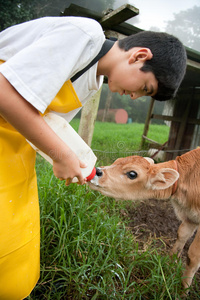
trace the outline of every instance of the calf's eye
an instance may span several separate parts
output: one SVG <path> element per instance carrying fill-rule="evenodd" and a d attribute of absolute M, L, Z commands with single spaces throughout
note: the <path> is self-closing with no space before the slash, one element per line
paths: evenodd
<path fill-rule="evenodd" d="M 136 178 L 137 177 L 137 173 L 134 171 L 129 171 L 131 172 L 127 172 L 126 174 L 128 178 L 132 180 Z"/>

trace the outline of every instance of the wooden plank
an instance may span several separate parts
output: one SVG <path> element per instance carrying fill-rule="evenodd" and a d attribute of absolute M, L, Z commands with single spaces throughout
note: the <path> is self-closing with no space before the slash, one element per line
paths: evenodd
<path fill-rule="evenodd" d="M 105 33 L 104 31 L 106 38 L 108 38 L 113 37 L 119 40 L 124 38 L 127 36 L 125 35 L 112 30 L 105 30 Z"/>
<path fill-rule="evenodd" d="M 182 121 L 181 117 L 177 117 L 164 115 L 160 115 L 152 114 L 151 118 L 156 119 L 164 120 L 169 121 L 181 122 Z M 200 125 L 200 119 L 190 118 L 189 118 L 187 122 L 189 124 L 191 124 Z"/>
<path fill-rule="evenodd" d="M 129 4 L 125 4 L 113 11 L 104 16 L 103 15 L 103 14 L 80 6 L 75 4 L 70 4 L 70 6 L 64 10 L 65 11 L 60 14 L 62 16 L 79 16 L 92 18 L 100 22 L 103 28 L 107 28 L 109 29 L 114 26 L 117 26 L 127 20 L 139 14 L 139 9 L 138 9 L 133 6 Z M 128 34 L 125 35 L 129 35 L 133 33 L 133 29 L 135 28 L 136 32 L 141 31 L 141 29 L 139 29 L 129 24 L 124 23 L 123 26 L 129 30 Z"/>
<path fill-rule="evenodd" d="M 189 68 L 194 69 L 196 70 L 197 68 L 200 72 L 200 63 L 195 61 L 193 61 L 189 59 L 187 59 L 187 67 L 191 67 Z"/>
<path fill-rule="evenodd" d="M 98 21 L 99 20 L 102 18 L 103 14 L 80 6 L 75 4 L 70 4 L 70 6 L 66 8 L 65 8 L 64 12 L 61 12 L 60 15 L 63 16 L 74 16 L 85 17 L 92 18 Z"/>
<path fill-rule="evenodd" d="M 133 6 L 129 4 L 125 4 L 123 5 L 117 9 L 114 10 L 106 15 L 100 20 L 99 21 L 103 28 L 112 28 L 112 27 L 121 23 L 139 14 L 139 9 L 138 9 Z"/>
<path fill-rule="evenodd" d="M 80 6 L 75 4 L 71 4 L 69 7 L 65 8 L 64 12 L 61 12 L 60 15 L 63 16 L 76 16 L 87 17 L 92 18 L 98 21 L 103 18 L 103 14 Z M 120 33 L 123 35 L 128 36 L 135 33 L 143 31 L 143 30 L 125 22 L 118 24 L 112 27 L 112 30 L 116 32 Z"/>
<path fill-rule="evenodd" d="M 122 23 L 117 25 L 116 25 L 112 27 L 112 30 L 125 35 L 128 36 L 132 34 L 136 34 L 136 33 L 144 31 L 142 29 L 138 28 L 137 27 L 125 22 Z"/>
<path fill-rule="evenodd" d="M 152 114 L 151 118 L 156 119 L 164 120 L 168 121 L 172 121 L 181 122 L 181 118 L 179 117 L 175 117 L 166 115 L 162 115 Z"/>
<path fill-rule="evenodd" d="M 142 135 L 142 138 L 148 141 L 153 143 L 154 144 L 158 146 L 162 146 L 163 145 L 151 139 L 144 135 Z"/>
<path fill-rule="evenodd" d="M 189 118 L 188 120 L 188 124 L 199 125 L 200 125 L 200 119 Z"/>

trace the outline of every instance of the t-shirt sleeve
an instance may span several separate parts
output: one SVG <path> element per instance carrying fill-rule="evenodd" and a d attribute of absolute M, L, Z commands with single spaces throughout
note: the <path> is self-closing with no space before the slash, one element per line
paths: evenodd
<path fill-rule="evenodd" d="M 36 108 L 43 113 L 47 107 L 51 102 L 64 83 L 85 66 L 97 55 L 100 50 L 105 38 L 101 27 L 98 22 L 90 19 L 74 17 L 54 17 L 50 18 L 41 18 L 37 33 L 35 34 L 36 29 L 33 30 L 34 34 L 33 39 L 26 43 L 24 47 L 20 44 L 19 48 L 4 64 L 0 66 L 0 71 L 23 97 Z M 35 25 L 33 20 L 31 26 L 29 22 L 26 29 L 26 22 L 19 29 L 17 33 L 18 38 L 25 39 L 27 34 L 31 34 L 31 29 Z M 20 43 L 19 39 L 16 43 Z M 21 34 L 18 33 L 21 29 Z M 41 32 L 39 35 L 39 29 Z"/>

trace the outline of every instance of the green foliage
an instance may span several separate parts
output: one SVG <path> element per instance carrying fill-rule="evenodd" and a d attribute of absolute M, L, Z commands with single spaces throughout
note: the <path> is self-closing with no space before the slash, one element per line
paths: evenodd
<path fill-rule="evenodd" d="M 27 21 L 34 18 L 34 9 L 33 2 L 28 0 L 22 0 L 24 1 L 16 0 L 9 0 L 3 1 L 5 0 L 0 0 L 0 8 L 1 6 L 0 15 L 0 31 L 1 31 L 6 28 L 13 25 Z"/>
<path fill-rule="evenodd" d="M 65 3 L 65 7 L 67 7 L 72 3 L 89 9 L 94 11 L 99 12 L 101 13 L 109 8 L 113 8 L 113 7 L 115 0 L 100 0 L 96 1 L 92 0 L 65 0 L 64 3 Z"/>
<path fill-rule="evenodd" d="M 32 294 L 31 299 L 62 299 L 61 297 L 66 297 L 74 299 L 86 299 L 86 296 L 105 295 L 109 294 L 114 295 L 119 289 L 119 294 L 123 294 L 129 283 L 125 274 L 127 271 L 127 262 L 132 262 L 132 237 L 126 230 L 125 225 L 119 218 L 118 205 L 115 201 L 96 194 L 85 186 L 78 186 L 75 184 L 67 187 L 53 176 L 51 168 L 43 159 L 38 158 L 37 168 L 41 213 L 41 281 Z"/>
<path fill-rule="evenodd" d="M 66 8 L 70 6 L 70 4 L 75 4 L 79 6 L 87 8 L 94 11 L 102 13 L 102 12 L 108 8 L 112 7 L 115 0 L 100 0 L 96 1 L 90 0 L 39 0 L 35 0 L 35 10 L 37 15 L 40 16 L 59 16 L 61 12 L 63 12 Z"/>
<path fill-rule="evenodd" d="M 90 0 L 31 0 L 33 1 L 27 0 L 0 0 L 0 8 L 1 6 L 0 15 L 0 32 L 10 26 L 24 22 L 33 19 L 46 16 L 59 16 L 62 11 L 73 3 L 78 5 L 101 13 L 105 10 L 113 7 L 115 0 L 100 0 L 96 1 Z"/>
<path fill-rule="evenodd" d="M 144 124 L 133 123 L 127 124 L 118 124 L 114 123 L 100 122 L 96 121 L 94 131 L 93 138 L 91 146 L 95 154 L 98 158 L 98 164 L 101 165 L 105 164 L 109 164 L 119 157 L 129 156 L 134 154 L 143 156 L 147 154 L 145 149 L 140 149 L 141 139 L 143 132 L 144 128 Z M 149 127 L 148 137 L 153 140 L 163 145 L 168 139 L 169 131 L 169 127 L 165 125 L 158 125 L 154 124 Z M 74 119 L 70 123 L 75 130 L 78 131 L 79 123 L 79 119 Z"/>

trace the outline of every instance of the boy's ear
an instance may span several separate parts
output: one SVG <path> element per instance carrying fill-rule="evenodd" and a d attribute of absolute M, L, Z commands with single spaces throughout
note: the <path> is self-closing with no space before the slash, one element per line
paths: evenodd
<path fill-rule="evenodd" d="M 129 58 L 129 63 L 133 63 L 137 61 L 144 62 L 147 60 L 148 60 L 152 59 L 153 55 L 150 49 L 148 48 L 144 48 L 134 47 L 136 48 L 132 48 L 132 51 Z"/>

